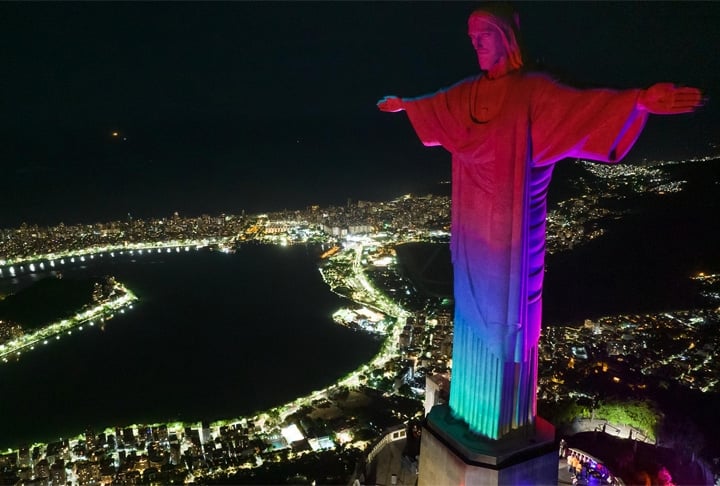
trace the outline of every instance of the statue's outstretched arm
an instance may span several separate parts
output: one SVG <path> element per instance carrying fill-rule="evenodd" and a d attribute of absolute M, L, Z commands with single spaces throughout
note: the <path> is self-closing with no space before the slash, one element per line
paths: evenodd
<path fill-rule="evenodd" d="M 703 105 L 703 98 L 702 93 L 699 89 L 691 87 L 678 87 L 671 83 L 658 83 L 645 90 L 642 91 L 637 101 L 637 108 L 653 114 L 668 115 L 686 113 L 694 111 Z"/>
<path fill-rule="evenodd" d="M 404 111 L 403 103 L 401 98 L 394 96 L 386 96 L 377 102 L 377 106 L 380 111 L 387 112 L 395 112 Z"/>

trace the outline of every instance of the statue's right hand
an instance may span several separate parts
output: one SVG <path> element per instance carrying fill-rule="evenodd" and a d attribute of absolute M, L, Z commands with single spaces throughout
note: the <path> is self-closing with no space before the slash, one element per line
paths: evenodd
<path fill-rule="evenodd" d="M 387 112 L 395 112 L 404 111 L 403 104 L 401 98 L 394 96 L 386 96 L 377 102 L 377 106 L 380 111 Z"/>
<path fill-rule="evenodd" d="M 698 88 L 688 87 L 679 87 L 671 83 L 657 83 L 649 88 L 641 91 L 637 101 L 637 107 L 650 113 L 662 115 L 669 115 L 692 112 L 703 106 L 705 100 L 703 98 L 702 93 Z"/>

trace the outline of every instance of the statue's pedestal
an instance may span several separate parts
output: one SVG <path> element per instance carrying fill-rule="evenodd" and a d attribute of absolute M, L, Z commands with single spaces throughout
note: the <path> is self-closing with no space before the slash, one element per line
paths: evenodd
<path fill-rule="evenodd" d="M 554 426 L 537 416 L 535 426 L 517 430 L 498 440 L 489 440 L 470 432 L 465 423 L 452 417 L 448 405 L 437 405 L 428 414 L 422 434 L 419 464 L 419 486 L 460 485 L 558 485 L 558 451 L 554 442 Z"/>

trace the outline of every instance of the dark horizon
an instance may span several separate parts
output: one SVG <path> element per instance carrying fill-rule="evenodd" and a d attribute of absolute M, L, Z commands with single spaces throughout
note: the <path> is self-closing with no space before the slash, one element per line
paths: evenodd
<path fill-rule="evenodd" d="M 4 95 L 0 107 L 6 115 L 0 126 L 3 189 L 7 203 L 0 213 L 0 228 L 16 227 L 23 222 L 44 225 L 87 223 L 137 217 L 166 217 L 177 211 L 182 215 L 256 212 L 345 203 L 349 199 L 384 200 L 449 179 L 449 155 L 442 149 L 424 149 L 403 116 L 389 116 L 376 111 L 375 102 L 384 95 L 417 96 L 449 85 L 479 70 L 466 34 L 466 18 L 477 2 L 336 2 L 258 3 L 136 2 L 41 3 L 7 2 L 0 4 L 0 43 L 6 74 L 0 82 Z M 640 139 L 625 161 L 704 154 L 719 142 L 720 118 L 716 105 L 720 63 L 714 48 L 720 44 L 720 6 L 713 2 L 518 3 L 528 66 L 538 65 L 561 80 L 580 86 L 646 87 L 660 80 L 701 87 L 711 100 L 700 112 L 676 117 L 652 117 Z"/>

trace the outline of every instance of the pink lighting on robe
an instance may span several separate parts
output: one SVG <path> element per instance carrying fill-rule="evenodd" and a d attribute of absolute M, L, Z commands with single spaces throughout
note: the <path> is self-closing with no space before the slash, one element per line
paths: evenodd
<path fill-rule="evenodd" d="M 701 105 L 701 91 L 662 83 L 645 90 L 579 90 L 560 85 L 544 75 L 523 72 L 521 55 L 516 38 L 518 17 L 481 10 L 470 15 L 468 33 L 477 51 L 482 73 L 433 94 L 413 99 L 387 96 L 378 102 L 378 109 L 388 112 L 406 111 L 419 138 L 425 146 L 442 146 L 452 154 L 452 210 L 451 251 L 453 260 L 455 305 L 453 365 L 449 406 L 454 416 L 464 421 L 472 432 L 497 440 L 513 430 L 534 423 L 536 415 L 538 344 L 542 319 L 542 286 L 544 273 L 546 196 L 555 162 L 570 157 L 617 163 L 630 149 L 643 129 L 648 113 L 671 114 L 690 112 Z M 482 65 L 490 58 L 494 58 L 499 45 L 504 54 L 491 66 Z"/>
<path fill-rule="evenodd" d="M 561 86 L 541 75 L 512 73 L 492 81 L 478 75 L 430 96 L 403 101 L 403 105 L 421 141 L 427 146 L 440 145 L 452 153 L 452 216 L 451 245 L 454 273 L 455 307 L 453 365 L 450 407 L 454 414 L 468 423 L 470 430 L 495 440 L 511 430 L 533 422 L 536 412 L 538 342 L 541 325 L 541 296 L 544 267 L 546 196 L 554 162 L 567 157 L 579 157 L 608 162 L 616 162 L 630 149 L 645 123 L 646 113 L 635 109 L 639 90 L 616 92 L 608 90 L 581 91 Z"/>

